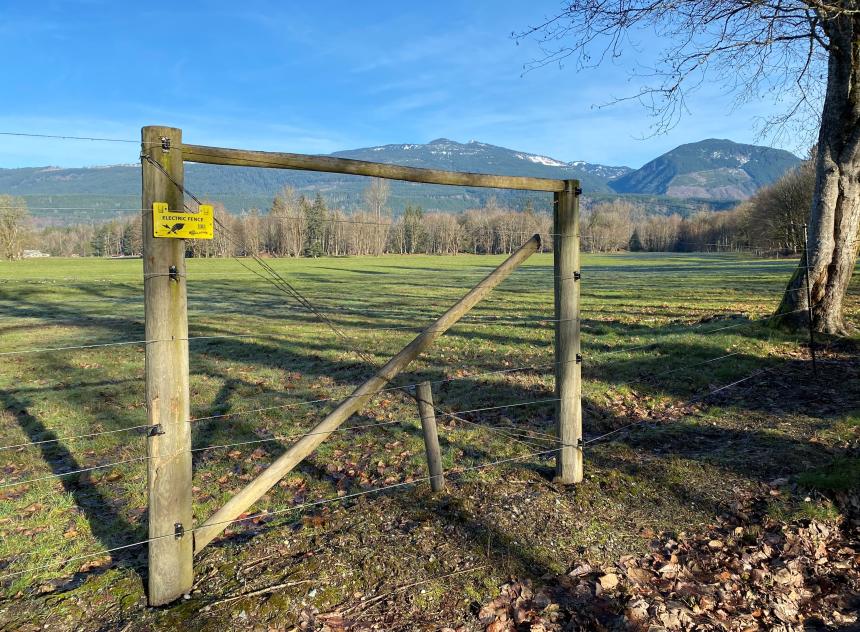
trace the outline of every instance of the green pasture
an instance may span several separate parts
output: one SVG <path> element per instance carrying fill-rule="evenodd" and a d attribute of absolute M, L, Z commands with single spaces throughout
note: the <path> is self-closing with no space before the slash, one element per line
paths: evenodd
<path fill-rule="evenodd" d="M 144 398 L 143 298 L 141 260 L 40 259 L 0 264 L 0 444 L 0 464 L 0 592 L 35 599 L 60 587 L 72 594 L 105 581 L 123 583 L 138 602 L 145 546 L 114 556 L 127 562 L 107 566 L 101 556 L 64 561 L 146 539 L 146 438 L 141 430 L 77 439 L 65 438 L 147 424 Z M 193 422 L 195 519 L 201 522 L 284 450 L 290 438 L 308 429 L 375 369 L 363 359 L 368 355 L 378 367 L 504 259 L 500 256 L 412 256 L 268 260 L 326 316 L 338 333 L 254 273 L 260 269 L 251 260 L 188 260 L 191 418 L 227 415 Z M 640 449 L 671 441 L 675 433 L 727 422 L 734 433 L 765 413 L 768 405 L 724 392 L 690 410 L 684 402 L 762 370 L 794 365 L 793 381 L 809 380 L 807 339 L 756 322 L 772 313 L 797 260 L 760 260 L 735 255 L 651 253 L 583 256 L 582 309 L 585 440 L 643 418 L 654 427 L 641 444 L 599 442 L 585 454 L 587 473 L 618 471 L 639 491 L 607 492 L 591 478 L 578 499 L 561 494 L 557 511 L 588 505 L 606 493 L 611 500 L 601 521 L 634 519 L 641 502 L 694 480 L 702 480 L 701 496 L 709 499 L 720 476 L 760 479 L 765 474 L 740 473 L 736 466 L 746 457 L 715 452 L 716 464 L 693 463 L 689 454 L 660 454 L 654 466 L 624 470 Z M 462 415 L 476 425 L 439 421 L 446 468 L 466 468 L 552 448 L 539 435 L 553 432 L 553 256 L 541 253 L 530 259 L 402 376 L 397 385 L 432 379 L 437 405 L 448 411 L 496 408 Z M 337 433 L 311 458 L 252 509 L 276 513 L 270 520 L 235 526 L 212 555 L 241 550 L 248 537 L 284 539 L 286 534 L 324 533 L 327 526 L 308 519 L 329 509 L 289 513 L 290 507 L 427 476 L 415 407 L 395 392 L 382 393 L 347 425 L 388 424 Z M 449 484 L 491 487 L 520 470 L 547 478 L 552 459 L 533 456 L 519 463 L 470 471 Z M 547 552 L 608 540 L 600 525 L 587 522 L 545 541 L 536 540 L 528 555 L 557 559 Z M 668 500 L 655 524 L 708 519 L 709 504 Z M 846 310 L 854 324 L 860 320 L 860 298 L 856 278 Z M 350 578 L 344 590 L 358 590 L 386 569 Z M 129 462 L 70 476 L 14 483 L 122 461 Z M 389 493 L 427 496 L 425 482 Z M 127 341 L 135 344 L 61 350 L 39 350 Z M 333 603 L 344 596 L 321 591 L 312 600 Z M 786 414 L 819 418 L 818 412 L 786 410 Z M 738 388 L 755 395 L 754 378 Z M 524 445 L 509 435 L 535 436 Z M 821 340 L 823 359 L 832 340 Z"/>

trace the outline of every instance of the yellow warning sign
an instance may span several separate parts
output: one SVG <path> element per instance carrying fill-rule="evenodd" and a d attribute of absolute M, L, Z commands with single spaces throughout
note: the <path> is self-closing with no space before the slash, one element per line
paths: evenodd
<path fill-rule="evenodd" d="M 166 203 L 155 202 L 153 206 L 153 237 L 193 239 L 214 239 L 214 224 L 213 207 L 209 205 L 200 205 L 197 213 L 170 211 Z"/>

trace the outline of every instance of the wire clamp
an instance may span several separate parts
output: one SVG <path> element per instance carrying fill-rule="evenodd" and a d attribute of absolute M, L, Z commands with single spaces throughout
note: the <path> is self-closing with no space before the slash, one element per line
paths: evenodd
<path fill-rule="evenodd" d="M 177 540 L 183 537 L 185 533 L 185 529 L 182 523 L 178 522 L 174 524 L 174 535 Z"/>
<path fill-rule="evenodd" d="M 166 433 L 161 424 L 155 424 L 151 429 L 149 433 L 149 437 L 156 436 L 167 434 Z"/>
<path fill-rule="evenodd" d="M 169 278 L 174 281 L 178 281 L 178 271 L 176 266 L 172 264 L 169 268 Z"/>
<path fill-rule="evenodd" d="M 573 275 L 573 279 L 576 281 L 581 280 L 581 273 L 577 271 L 574 271 Z"/>
<path fill-rule="evenodd" d="M 578 353 L 576 355 L 576 364 L 581 364 L 582 362 L 582 355 Z"/>
<path fill-rule="evenodd" d="M 164 136 L 160 138 L 162 151 L 166 153 L 167 151 L 168 153 L 171 148 L 171 141 L 169 137 Z"/>
<path fill-rule="evenodd" d="M 574 194 L 577 196 L 578 196 L 582 195 L 583 191 L 584 190 L 580 187 L 576 187 L 574 190 Z"/>

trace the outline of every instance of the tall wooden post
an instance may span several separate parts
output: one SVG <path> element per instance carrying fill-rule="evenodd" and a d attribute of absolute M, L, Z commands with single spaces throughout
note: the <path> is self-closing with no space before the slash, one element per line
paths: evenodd
<path fill-rule="evenodd" d="M 430 382 L 422 382 L 416 386 L 417 400 L 424 438 L 431 488 L 432 492 L 440 492 L 444 487 L 444 479 L 435 413 L 433 405 L 432 390 Z"/>
<path fill-rule="evenodd" d="M 561 443 L 556 462 L 556 480 L 563 484 L 579 483 L 583 477 L 581 383 L 580 328 L 580 259 L 579 236 L 579 183 L 575 180 L 566 180 L 564 190 L 554 194 L 554 289 L 556 326 L 555 333 L 555 344 L 556 420 L 558 437 Z"/>
<path fill-rule="evenodd" d="M 175 183 L 146 159 L 142 159 L 142 229 L 146 341 L 145 366 L 145 389 L 148 420 L 154 427 L 147 440 L 149 538 L 156 538 L 149 543 L 148 586 L 149 604 L 156 606 L 171 602 L 189 591 L 193 583 L 192 471 L 189 396 L 189 369 L 186 282 L 183 239 L 153 238 L 153 202 L 166 202 L 170 210 L 183 210 L 184 195 L 177 185 L 183 183 L 183 166 L 181 129 L 151 126 L 142 128 L 142 153 L 161 165 Z"/>

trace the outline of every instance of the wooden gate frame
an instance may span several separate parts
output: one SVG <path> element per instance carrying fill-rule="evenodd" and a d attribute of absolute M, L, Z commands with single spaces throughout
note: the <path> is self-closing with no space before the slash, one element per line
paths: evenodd
<path fill-rule="evenodd" d="M 164 605 L 186 594 L 193 586 L 193 557 L 234 519 L 323 441 L 328 434 L 314 435 L 319 441 L 298 442 L 200 527 L 192 526 L 192 481 L 186 279 L 184 239 L 153 238 L 153 202 L 166 202 L 171 210 L 184 208 L 184 162 L 251 167 L 319 171 L 432 184 L 553 192 L 556 429 L 560 444 L 556 459 L 556 481 L 565 485 L 580 482 L 583 476 L 581 396 L 579 199 L 579 181 L 443 171 L 322 156 L 242 150 L 183 144 L 181 129 L 151 125 L 142 129 L 142 222 L 146 341 L 145 370 L 147 416 L 153 428 L 147 441 L 148 457 L 149 539 L 148 594 L 150 606 Z M 356 411 L 371 396 L 516 268 L 522 261 L 536 251 L 540 241 L 536 235 L 354 393 L 318 425 L 332 431 Z M 396 371 L 385 373 L 394 363 Z"/>

